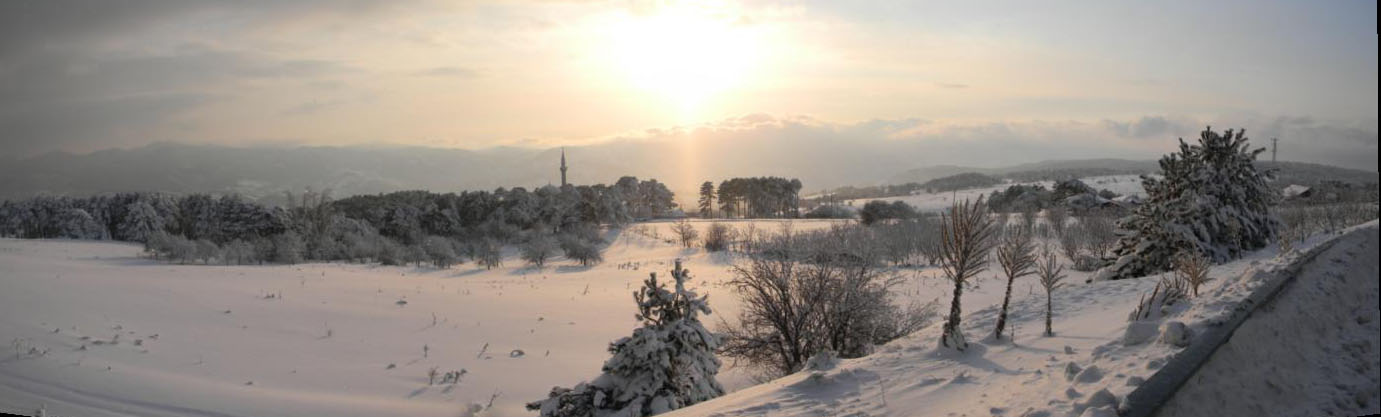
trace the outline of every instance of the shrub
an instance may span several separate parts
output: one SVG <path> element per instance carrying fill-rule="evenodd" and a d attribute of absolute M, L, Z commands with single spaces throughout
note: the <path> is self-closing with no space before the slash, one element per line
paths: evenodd
<path fill-rule="evenodd" d="M 588 266 L 602 262 L 602 255 L 597 244 L 586 240 L 579 237 L 567 235 L 560 238 L 560 245 L 566 257 L 577 261 L 583 266 Z"/>
<path fill-rule="evenodd" d="M 734 229 L 722 223 L 716 222 L 708 226 L 703 241 L 703 245 L 706 250 L 712 252 L 726 251 L 734 237 Z"/>
<path fill-rule="evenodd" d="M 571 388 L 554 387 L 546 399 L 527 403 L 527 409 L 539 412 L 540 417 L 649 416 L 685 407 L 723 395 L 724 390 L 715 379 L 721 364 L 714 354 L 720 340 L 699 321 L 699 314 L 711 314 L 707 300 L 685 287 L 689 274 L 677 259 L 672 274 L 675 281 L 674 288 L 669 290 L 652 274 L 635 295 L 638 308 L 637 318 L 643 323 L 632 335 L 613 342 L 609 348 L 611 356 L 604 364 L 600 376 Z"/>
<path fill-rule="evenodd" d="M 527 263 L 540 269 L 544 266 L 547 260 L 554 256 L 559 248 L 559 244 L 555 238 L 550 235 L 544 234 L 534 234 L 524 244 L 520 246 L 520 257 Z"/>

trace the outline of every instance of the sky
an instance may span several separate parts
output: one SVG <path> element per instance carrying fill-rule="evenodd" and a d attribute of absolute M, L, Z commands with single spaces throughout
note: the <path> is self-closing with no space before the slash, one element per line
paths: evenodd
<path fill-rule="evenodd" d="M 803 127 L 841 141 L 937 141 L 947 153 L 918 159 L 979 166 L 1057 158 L 1093 149 L 1109 157 L 1149 159 L 1173 149 L 1175 137 L 1191 138 L 1204 128 L 1245 128 L 1256 144 L 1280 137 L 1281 158 L 1377 170 L 1378 72 L 1376 2 L 1359 1 L 1103 1 L 1069 2 L 745 1 L 328 1 L 17 0 L 0 3 L 0 154 L 24 157 L 54 151 L 83 152 L 164 142 L 227 145 L 408 145 L 465 148 L 570 146 L 615 141 L 698 141 L 695 131 L 742 137 L 790 135 Z"/>

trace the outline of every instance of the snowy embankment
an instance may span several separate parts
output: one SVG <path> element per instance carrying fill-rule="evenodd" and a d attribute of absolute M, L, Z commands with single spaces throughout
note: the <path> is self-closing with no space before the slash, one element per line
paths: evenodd
<path fill-rule="evenodd" d="M 1375 221 L 1336 240 L 1332 246 L 1297 264 L 1292 277 L 1273 299 L 1259 306 L 1230 337 L 1174 395 L 1157 414 L 1161 416 L 1259 416 L 1374 415 L 1381 412 L 1381 312 L 1378 308 L 1378 232 Z"/>
<path fill-rule="evenodd" d="M 1038 331 L 1043 312 L 1037 298 L 1019 298 L 1011 315 L 1019 330 L 1012 341 L 994 341 L 988 336 L 961 353 L 937 348 L 941 325 L 935 324 L 907 338 L 887 344 L 870 357 L 832 362 L 666 415 L 674 417 L 691 416 L 885 415 L 1052 416 L 1115 416 L 1127 395 L 1209 328 L 1220 325 L 1248 297 L 1278 271 L 1289 269 L 1302 252 L 1331 237 L 1313 237 L 1296 252 L 1278 256 L 1274 247 L 1259 251 L 1237 261 L 1214 267 L 1200 296 L 1165 308 L 1163 317 L 1128 323 L 1129 311 L 1156 285 L 1156 277 L 1071 285 L 1055 293 L 1055 337 L 1042 337 Z M 1350 263 L 1343 256 L 1334 268 L 1352 268 L 1356 279 L 1371 278 L 1370 297 L 1375 300 L 1376 250 L 1351 234 L 1343 237 L 1329 251 L 1356 252 L 1356 262 Z M 979 303 L 980 309 L 964 316 L 964 328 L 973 340 L 991 333 L 996 309 Z M 1321 355 L 1334 350 L 1349 352 L 1362 348 L 1340 346 L 1331 348 L 1290 348 L 1290 355 L 1272 360 L 1305 361 L 1297 355 Z M 1317 295 L 1291 301 L 1305 306 L 1332 301 Z M 1377 222 L 1357 227 L 1375 243 Z M 1223 375 L 1249 373 L 1227 360 Z M 1308 398 L 1317 401 L 1335 401 L 1331 394 Z M 1210 384 L 1209 390 L 1238 391 Z M 1298 384 L 1332 381 L 1326 378 Z M 1311 326 L 1306 321 L 1291 327 Z M 1368 337 L 1349 333 L 1348 338 Z M 1243 344 L 1262 343 L 1244 339 Z"/>

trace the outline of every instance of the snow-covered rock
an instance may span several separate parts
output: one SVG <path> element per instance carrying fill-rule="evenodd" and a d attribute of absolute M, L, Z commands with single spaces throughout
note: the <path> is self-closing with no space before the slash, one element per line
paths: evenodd
<path fill-rule="evenodd" d="M 1128 346 L 1137 345 L 1148 342 L 1157 336 L 1157 323 L 1153 321 L 1134 321 L 1127 324 L 1122 340 L 1124 345 Z"/>
<path fill-rule="evenodd" d="M 1189 345 L 1192 338 L 1192 332 L 1184 323 L 1177 321 L 1170 321 L 1163 324 L 1161 327 L 1159 342 L 1179 347 L 1185 347 Z"/>

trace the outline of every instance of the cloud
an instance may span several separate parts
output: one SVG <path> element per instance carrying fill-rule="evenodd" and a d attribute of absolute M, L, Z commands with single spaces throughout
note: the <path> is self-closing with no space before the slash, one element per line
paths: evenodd
<path fill-rule="evenodd" d="M 0 130 L 5 132 L 0 138 L 0 147 L 17 155 L 23 155 L 54 150 L 96 150 L 121 145 L 134 145 L 143 144 L 156 139 L 147 128 L 151 125 L 163 125 L 163 132 L 175 131 L 182 133 L 196 129 L 194 124 L 176 123 L 188 110 L 225 99 L 225 97 L 202 93 L 160 93 L 133 95 L 102 99 L 58 102 L 31 106 L 14 106 L 0 114 Z"/>
<path fill-rule="evenodd" d="M 971 87 L 967 84 L 957 83 L 942 83 L 936 82 L 936 86 L 943 88 L 950 89 L 965 89 Z"/>
<path fill-rule="evenodd" d="M 1137 120 L 1126 122 L 1110 120 L 1104 120 L 1103 124 L 1111 131 L 1121 137 L 1139 138 L 1144 139 L 1190 134 L 1198 129 L 1203 129 L 1197 123 L 1182 119 L 1172 119 L 1165 116 L 1144 116 Z"/>
<path fill-rule="evenodd" d="M 281 115 L 288 116 L 297 116 L 308 115 L 339 107 L 347 103 L 347 100 L 337 99 L 329 99 L 325 100 L 314 100 L 296 105 L 284 110 Z"/>
<path fill-rule="evenodd" d="M 417 75 L 423 76 L 440 77 L 467 78 L 476 78 L 480 76 L 480 72 L 470 68 L 451 66 L 441 66 L 417 72 Z"/>

